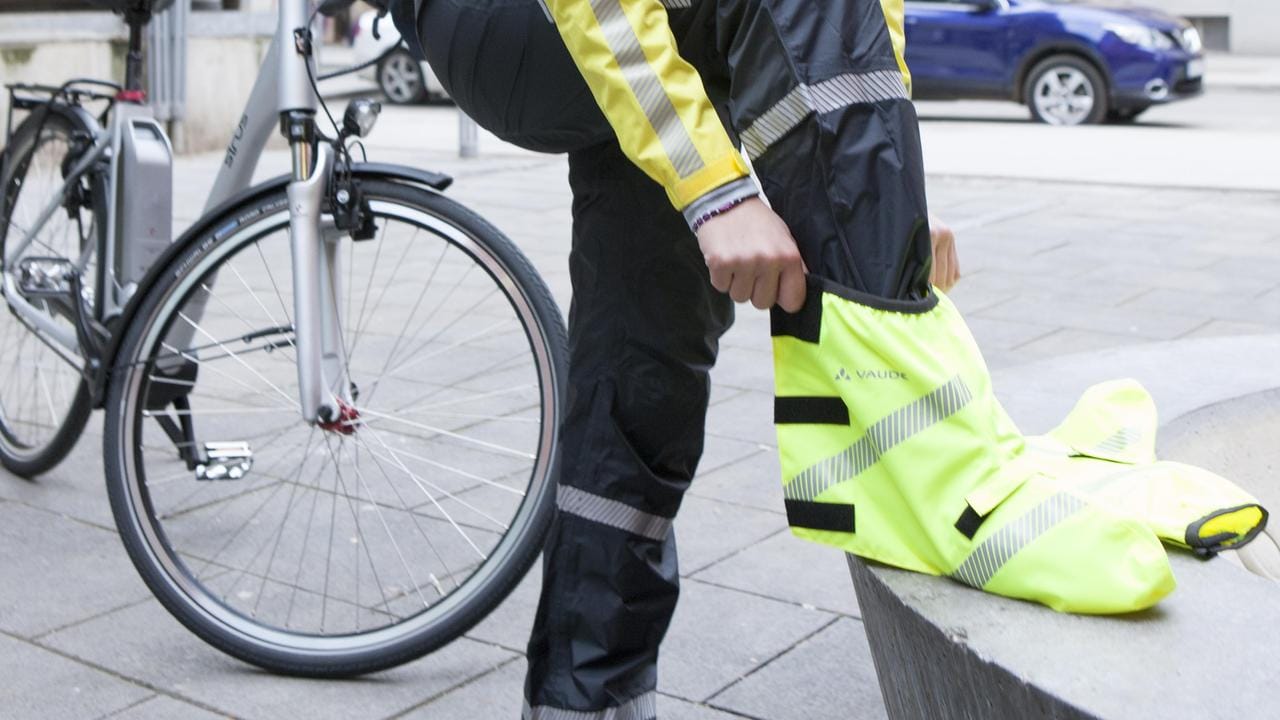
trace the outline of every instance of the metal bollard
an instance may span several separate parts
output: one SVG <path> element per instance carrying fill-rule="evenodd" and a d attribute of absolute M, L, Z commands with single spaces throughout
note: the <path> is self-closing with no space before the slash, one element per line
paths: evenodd
<path fill-rule="evenodd" d="M 475 121 L 459 109 L 457 112 L 458 118 L 459 140 L 459 156 L 463 158 L 472 158 L 478 156 L 478 127 Z"/>

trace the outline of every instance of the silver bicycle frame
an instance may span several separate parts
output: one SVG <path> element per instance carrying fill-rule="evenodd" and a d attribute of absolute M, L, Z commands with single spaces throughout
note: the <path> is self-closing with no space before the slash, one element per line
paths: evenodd
<path fill-rule="evenodd" d="M 314 158 L 312 142 L 292 141 L 293 174 L 288 189 L 294 296 L 294 324 L 299 386 L 299 409 L 307 422 L 338 419 L 338 404 L 351 401 L 335 293 L 339 291 L 342 256 L 334 233 L 327 239 L 321 229 L 323 203 L 333 159 L 330 146 L 320 143 Z M 313 61 L 298 49 L 293 30 L 306 27 L 311 8 L 311 0 L 279 0 L 276 31 L 204 208 L 206 214 L 251 185 L 257 162 L 271 134 L 285 113 L 300 112 L 315 115 L 318 105 L 306 63 Z M 122 102 L 112 114 L 111 124 L 68 175 L 61 193 L 50 201 L 25 236 L 7 253 L 9 258 L 20 257 L 52 215 L 60 209 L 67 190 L 105 156 L 111 165 L 108 180 L 107 255 L 98 262 L 105 263 L 107 315 L 120 311 L 128 298 L 118 292 L 112 259 L 131 238 L 115 238 L 119 188 L 118 163 L 121 136 L 131 118 L 137 119 L 137 111 Z M 2 290 L 11 308 L 31 329 L 40 332 L 69 359 L 81 353 L 75 333 L 29 302 L 19 293 L 6 261 Z M 195 328 L 188 327 L 173 331 L 168 339 L 178 347 L 189 347 Z M 197 301 L 191 312 L 197 322 L 203 310 Z M 84 256 L 79 268 L 82 272 L 90 257 Z M 172 188 L 156 188 L 157 192 L 172 192 Z"/>

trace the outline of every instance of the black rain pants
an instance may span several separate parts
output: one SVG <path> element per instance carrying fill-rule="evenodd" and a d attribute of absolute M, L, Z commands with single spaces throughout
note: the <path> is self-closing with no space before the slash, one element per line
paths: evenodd
<path fill-rule="evenodd" d="M 732 322 L 732 302 L 712 288 L 695 239 L 662 190 L 627 160 L 538 0 L 424 0 L 414 19 L 411 0 L 392 10 L 405 37 L 422 51 L 457 104 L 487 129 L 510 142 L 535 150 L 568 153 L 573 201 L 569 405 L 561 436 L 560 509 L 545 547 L 543 586 L 530 644 L 524 718 L 539 720 L 649 720 L 656 717 L 657 653 L 678 595 L 678 568 L 671 524 L 701 456 L 711 368 L 720 337 Z M 668 10 L 682 56 L 695 65 L 727 128 L 742 140 L 770 202 L 792 230 L 808 268 L 837 284 L 882 297 L 914 300 L 927 296 L 930 252 L 917 128 L 878 0 L 692 0 L 692 7 Z"/>

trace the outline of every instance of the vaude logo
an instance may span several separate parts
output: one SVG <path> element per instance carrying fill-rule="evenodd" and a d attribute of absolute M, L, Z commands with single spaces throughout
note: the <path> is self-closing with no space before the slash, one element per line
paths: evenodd
<path fill-rule="evenodd" d="M 856 378 L 862 380 L 907 380 L 906 376 L 904 372 L 893 370 L 855 370 L 852 376 L 845 368 L 841 367 L 835 375 L 835 380 L 840 381 L 850 381 Z"/>

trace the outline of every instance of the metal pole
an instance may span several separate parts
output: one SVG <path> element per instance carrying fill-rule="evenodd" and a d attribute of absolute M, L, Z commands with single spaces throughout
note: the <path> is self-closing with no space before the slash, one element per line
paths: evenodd
<path fill-rule="evenodd" d="M 185 146 L 182 122 L 185 117 L 187 48 L 188 42 L 186 29 L 191 0 L 178 0 L 170 8 L 154 17 L 148 28 L 148 97 L 156 119 L 167 123 L 170 135 L 177 150 L 181 152 Z"/>
<path fill-rule="evenodd" d="M 478 154 L 478 127 L 475 121 L 459 109 L 457 112 L 459 133 L 459 156 L 463 158 L 475 158 Z"/>

